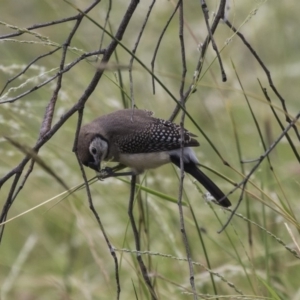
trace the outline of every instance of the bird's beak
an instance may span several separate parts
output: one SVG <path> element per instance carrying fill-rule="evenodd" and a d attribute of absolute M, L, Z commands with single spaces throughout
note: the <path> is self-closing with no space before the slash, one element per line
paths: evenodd
<path fill-rule="evenodd" d="M 100 160 L 95 161 L 97 162 L 90 162 L 88 163 L 88 167 L 89 167 L 94 170 L 98 172 L 100 172 L 101 167 L 101 163 Z"/>

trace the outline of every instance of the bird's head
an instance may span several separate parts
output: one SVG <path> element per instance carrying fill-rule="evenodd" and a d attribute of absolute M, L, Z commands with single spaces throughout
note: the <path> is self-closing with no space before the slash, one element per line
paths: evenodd
<path fill-rule="evenodd" d="M 89 138 L 87 143 L 81 144 L 81 141 L 79 136 L 78 147 L 78 154 L 81 161 L 84 165 L 89 167 L 93 169 L 98 172 L 100 171 L 101 167 L 101 162 L 106 159 L 106 158 L 108 154 L 108 143 L 102 136 L 98 135 L 94 135 L 94 136 Z M 86 143 L 86 138 L 85 141 Z"/>

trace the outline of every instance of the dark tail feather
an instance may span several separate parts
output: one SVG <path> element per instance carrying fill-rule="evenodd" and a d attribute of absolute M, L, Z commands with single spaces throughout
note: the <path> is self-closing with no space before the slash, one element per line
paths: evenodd
<path fill-rule="evenodd" d="M 209 191 L 212 196 L 216 199 L 220 206 L 227 207 L 231 206 L 231 203 L 222 191 L 216 186 L 212 180 L 208 177 L 199 169 L 195 163 L 191 162 L 189 163 L 184 163 L 184 170 L 185 172 L 190 174 Z M 171 156 L 171 160 L 176 166 L 180 168 L 180 159 L 179 157 Z"/>

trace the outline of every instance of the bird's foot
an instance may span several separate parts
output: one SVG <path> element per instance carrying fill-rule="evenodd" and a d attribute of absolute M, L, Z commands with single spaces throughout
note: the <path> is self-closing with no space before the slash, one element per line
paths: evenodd
<path fill-rule="evenodd" d="M 99 180 L 103 180 L 108 177 L 112 176 L 112 174 L 114 174 L 113 168 L 108 167 L 104 167 L 106 168 L 101 169 L 97 174 Z"/>

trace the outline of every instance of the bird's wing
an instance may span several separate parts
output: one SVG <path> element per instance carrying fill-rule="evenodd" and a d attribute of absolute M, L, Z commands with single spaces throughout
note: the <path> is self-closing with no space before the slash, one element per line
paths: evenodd
<path fill-rule="evenodd" d="M 181 127 L 178 125 L 169 121 L 164 120 L 152 117 L 150 122 L 146 125 L 141 123 L 141 125 L 137 130 L 135 126 L 131 131 L 117 137 L 115 141 L 118 145 L 122 153 L 146 153 L 153 152 L 168 151 L 178 149 L 181 147 Z M 184 129 L 183 134 L 185 147 L 191 147 L 199 145 L 198 141 L 193 138 L 195 135 Z"/>

